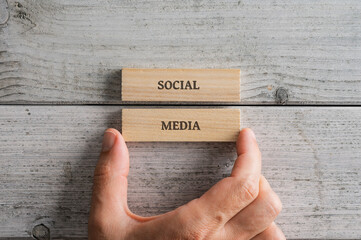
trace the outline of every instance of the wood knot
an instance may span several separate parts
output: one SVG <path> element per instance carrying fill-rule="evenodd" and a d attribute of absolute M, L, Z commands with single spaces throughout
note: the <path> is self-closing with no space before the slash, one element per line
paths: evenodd
<path fill-rule="evenodd" d="M 32 25 L 30 29 L 27 30 L 27 31 L 31 29 L 36 26 L 36 25 L 31 18 L 30 14 L 26 12 L 26 8 L 20 3 L 19 2 L 15 2 L 16 11 L 16 15 L 15 13 L 14 18 L 19 18 L 17 19 L 26 20 L 22 22 L 25 23 L 26 23 L 26 21 Z"/>
<path fill-rule="evenodd" d="M 8 9 L 8 5 L 6 0 L 0 0 L 0 27 L 1 27 L 6 24 L 9 19 L 10 15 L 10 13 Z"/>
<path fill-rule="evenodd" d="M 49 228 L 44 225 L 45 224 L 41 224 L 34 226 L 34 227 L 32 231 L 32 237 L 39 240 L 49 240 L 50 238 L 50 232 Z"/>
<path fill-rule="evenodd" d="M 276 91 L 275 96 L 276 102 L 279 104 L 285 105 L 287 102 L 289 98 L 288 93 L 286 89 L 282 87 L 279 87 Z"/>

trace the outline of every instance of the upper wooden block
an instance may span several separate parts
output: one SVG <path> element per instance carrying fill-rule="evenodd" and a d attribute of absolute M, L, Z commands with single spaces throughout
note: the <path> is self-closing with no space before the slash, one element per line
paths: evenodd
<path fill-rule="evenodd" d="M 124 68 L 122 71 L 122 101 L 166 101 L 189 102 L 240 102 L 240 69 L 134 69 Z"/>

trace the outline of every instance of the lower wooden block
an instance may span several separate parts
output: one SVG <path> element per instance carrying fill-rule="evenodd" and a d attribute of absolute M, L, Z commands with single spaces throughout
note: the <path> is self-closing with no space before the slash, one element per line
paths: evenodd
<path fill-rule="evenodd" d="M 126 141 L 148 142 L 163 141 L 174 141 L 213 142 L 231 142 L 236 141 L 240 128 L 240 109 L 166 109 L 154 108 L 156 109 L 122 109 L 122 135 Z"/>

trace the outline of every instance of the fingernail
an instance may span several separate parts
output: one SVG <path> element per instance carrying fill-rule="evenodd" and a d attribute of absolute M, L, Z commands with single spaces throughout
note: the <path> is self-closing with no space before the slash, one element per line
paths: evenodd
<path fill-rule="evenodd" d="M 106 130 L 108 131 L 105 131 L 103 139 L 102 148 L 102 152 L 106 152 L 110 150 L 113 146 L 115 141 L 116 135 L 112 131 Z"/>
<path fill-rule="evenodd" d="M 255 134 L 251 128 L 247 128 L 243 130 L 249 131 L 248 132 L 253 139 L 257 139 L 256 138 Z"/>

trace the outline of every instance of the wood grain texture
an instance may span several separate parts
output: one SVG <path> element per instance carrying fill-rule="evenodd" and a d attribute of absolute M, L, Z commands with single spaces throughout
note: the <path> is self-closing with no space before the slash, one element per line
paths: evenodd
<path fill-rule="evenodd" d="M 122 90 L 121 96 L 123 101 L 146 101 L 151 102 L 160 101 L 165 102 L 169 101 L 188 102 L 240 102 L 240 69 L 130 69 L 126 68 L 122 70 L 121 88 Z"/>
<path fill-rule="evenodd" d="M 117 106 L 0 106 L 0 237 L 28 237 L 34 225 L 42 223 L 49 227 L 52 237 L 86 237 L 87 220 L 90 201 L 92 175 L 100 150 L 103 131 L 108 127 L 121 128 L 121 109 Z M 348 108 L 328 107 L 241 107 L 241 127 L 252 127 L 256 134 L 263 156 L 263 173 L 269 180 L 276 193 L 281 197 L 284 207 L 277 221 L 288 238 L 360 239 L 361 233 L 361 107 Z M 202 194 L 221 178 L 229 175 L 236 156 L 234 143 L 127 143 L 130 151 L 129 202 L 130 209 L 141 215 L 159 214 L 173 209 Z"/>
<path fill-rule="evenodd" d="M 137 109 L 122 109 L 122 133 L 126 141 L 137 142 L 236 142 L 240 129 L 240 113 L 239 109 L 221 109 L 213 108 L 205 109 L 195 108 L 191 109 L 179 108 L 169 108 L 165 109 L 151 108 L 146 109 L 141 108 Z"/>
<path fill-rule="evenodd" d="M 0 102 L 5 103 L 121 103 L 121 94 L 120 69 L 124 67 L 147 68 L 239 68 L 242 72 L 242 104 L 274 104 L 278 102 L 293 104 L 361 104 L 361 17 L 361 0 L 337 0 L 329 1 L 297 0 L 293 1 L 277 0 L 177 1 L 173 0 L 167 1 L 118 1 L 114 0 L 102 1 L 88 0 L 75 2 L 71 0 L 8 0 L 8 10 L 4 7 L 7 1 L 1 0 L 0 5 L 0 13 L 10 11 L 10 17 L 5 24 L 0 25 Z M 281 87 L 286 90 L 284 99 L 277 99 L 277 90 Z M 0 21 L 4 22 L 6 18 L 2 16 Z"/>

